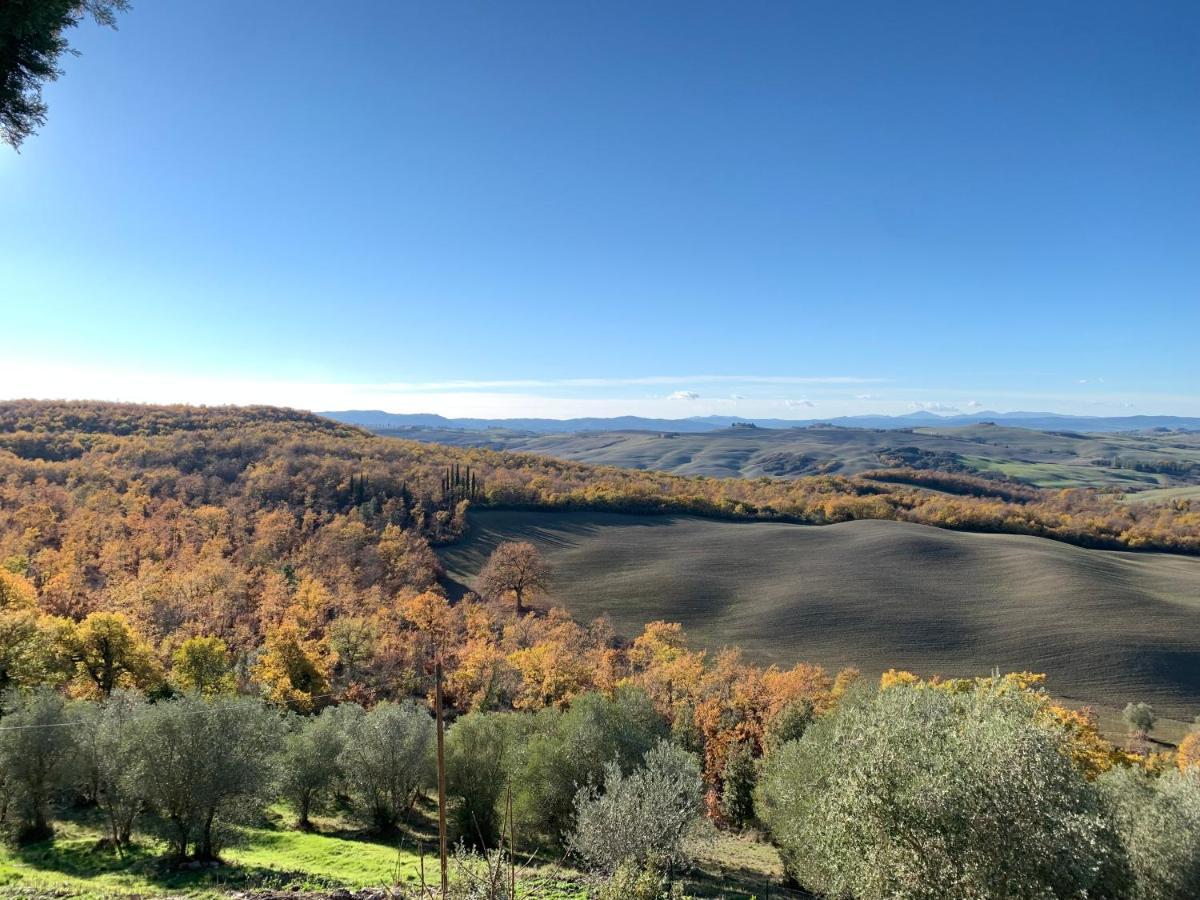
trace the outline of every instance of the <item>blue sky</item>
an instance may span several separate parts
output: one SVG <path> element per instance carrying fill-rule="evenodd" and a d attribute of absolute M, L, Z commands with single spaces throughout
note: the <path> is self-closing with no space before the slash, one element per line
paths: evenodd
<path fill-rule="evenodd" d="M 21 151 L 0 150 L 0 395 L 208 402 L 271 402 L 319 409 L 363 407 L 463 415 L 725 414 L 806 418 L 869 412 L 1044 409 L 1075 413 L 1200 413 L 1200 4 L 1180 3 L 493 2 L 308 4 L 270 0 L 138 0 L 116 33 L 89 25 L 71 35 L 81 53 L 47 91 L 49 122 Z"/>

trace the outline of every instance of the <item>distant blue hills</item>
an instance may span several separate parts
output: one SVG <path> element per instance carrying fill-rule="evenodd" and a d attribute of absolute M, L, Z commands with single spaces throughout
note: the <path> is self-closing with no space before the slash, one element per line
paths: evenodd
<path fill-rule="evenodd" d="M 449 429 L 475 431 L 495 429 L 541 433 L 563 433 L 587 431 L 650 431 L 705 432 L 728 428 L 736 424 L 746 424 L 764 428 L 800 428 L 818 425 L 829 425 L 848 428 L 901 429 L 920 427 L 959 427 L 991 422 L 1007 426 L 1046 431 L 1115 432 L 1155 429 L 1182 430 L 1200 430 L 1200 418 L 1192 417 L 1142 415 L 1110 417 L 1076 416 L 1042 412 L 1017 411 L 1004 413 L 988 411 L 966 415 L 939 415 L 924 410 L 897 416 L 876 415 L 846 416 L 827 419 L 762 419 L 715 416 L 663 419 L 631 416 L 560 419 L 538 418 L 485 419 L 477 418 L 449 418 L 434 414 L 398 414 L 375 410 L 324 411 L 319 414 L 337 421 L 374 429 Z"/>

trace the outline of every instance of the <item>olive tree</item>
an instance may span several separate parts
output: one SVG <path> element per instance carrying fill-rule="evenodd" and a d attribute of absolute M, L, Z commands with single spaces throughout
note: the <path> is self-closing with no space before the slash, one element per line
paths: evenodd
<path fill-rule="evenodd" d="M 340 707 L 328 707 L 317 717 L 293 716 L 292 726 L 284 739 L 280 762 L 280 793 L 291 805 L 297 816 L 297 827 L 305 831 L 311 827 L 310 814 L 318 803 L 325 799 L 341 778 L 341 758 L 346 746 L 348 725 L 358 717 L 349 711 L 363 712 L 354 704 L 345 704 Z"/>
<path fill-rule="evenodd" d="M 1042 722 L 1028 698 L 981 687 L 959 694 L 924 686 L 902 686 L 844 700 L 835 711 L 814 721 L 800 740 L 789 741 L 768 758 L 757 795 L 758 814 L 781 849 L 788 871 L 807 887 L 832 896 L 908 898 L 985 897 L 1027 898 L 1105 896 L 1101 887 L 1120 883 L 1123 858 L 1099 790 L 1071 763 L 1063 734 Z"/>
<path fill-rule="evenodd" d="M 79 716 L 83 722 L 79 744 L 80 754 L 80 775 L 86 791 L 104 813 L 109 827 L 109 842 L 118 849 L 131 844 L 133 826 L 144 805 L 137 774 L 137 763 L 139 756 L 139 721 L 148 708 L 144 698 L 137 692 L 118 689 L 101 702 L 80 704 Z"/>
<path fill-rule="evenodd" d="M 527 740 L 509 758 L 509 772 L 513 789 L 515 814 L 522 831 L 560 840 L 565 837 L 574 820 L 575 798 L 580 788 L 603 778 L 606 765 L 614 761 L 625 774 L 640 765 L 646 753 L 668 734 L 667 724 L 644 692 L 636 689 L 622 689 L 612 698 L 594 692 L 576 697 L 567 711 L 542 710 L 534 717 Z"/>
<path fill-rule="evenodd" d="M 0 777 L 3 781 L 3 807 L 6 814 L 15 816 L 15 837 L 22 842 L 44 839 L 51 835 L 50 804 L 55 795 L 71 781 L 78 747 L 75 724 L 68 704 L 59 693 L 49 688 L 38 688 L 16 699 L 15 707 L 0 724 Z"/>
<path fill-rule="evenodd" d="M 646 755 L 644 765 L 626 776 L 615 762 L 606 766 L 602 783 L 580 789 L 575 801 L 576 817 L 575 827 L 568 839 L 569 851 L 592 869 L 611 874 L 623 865 L 642 867 L 661 865 L 672 866 L 686 861 L 685 840 L 699 821 L 703 808 L 703 786 L 698 762 L 694 756 L 669 742 L 662 741 Z"/>
<path fill-rule="evenodd" d="M 1155 777 L 1137 769 L 1118 767 L 1102 776 L 1101 785 L 1108 795 L 1133 877 L 1132 890 L 1127 894 L 1135 900 L 1183 900 L 1200 897 L 1200 770 L 1174 771 Z"/>
<path fill-rule="evenodd" d="M 524 741 L 532 717 L 511 713 L 483 713 L 475 712 L 460 718 L 448 731 L 445 750 L 447 790 L 451 803 L 450 811 L 457 836 L 467 844 L 493 848 L 497 845 L 503 818 L 501 808 L 508 785 L 508 767 L 512 756 Z"/>
<path fill-rule="evenodd" d="M 339 760 L 350 795 L 361 812 L 380 831 L 394 827 L 409 814 L 422 788 L 431 782 L 434 723 L 428 711 L 410 700 L 402 703 L 381 703 L 357 719 L 349 731 Z"/>
<path fill-rule="evenodd" d="M 136 738 L 138 748 L 137 775 L 141 792 L 162 818 L 172 855 L 177 859 L 187 858 L 190 848 L 196 859 L 216 859 L 227 826 L 259 813 L 272 796 L 276 754 L 282 739 L 282 721 L 278 713 L 249 697 L 204 697 L 191 693 L 172 701 L 153 704 L 139 717 Z"/>

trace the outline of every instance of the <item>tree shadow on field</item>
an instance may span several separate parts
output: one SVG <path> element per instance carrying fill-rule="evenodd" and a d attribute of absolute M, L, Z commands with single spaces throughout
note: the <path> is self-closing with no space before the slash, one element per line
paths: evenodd
<path fill-rule="evenodd" d="M 158 848 L 136 843 L 119 854 L 110 847 L 79 841 L 56 841 L 51 839 L 15 849 L 14 856 L 30 868 L 71 878 L 88 879 L 104 876 L 128 876 L 168 890 L 238 887 L 255 888 L 259 887 L 276 888 L 296 883 L 314 884 L 316 880 L 310 874 L 227 862 L 199 863 L 176 863 L 166 858 Z"/>
<path fill-rule="evenodd" d="M 557 511 L 535 510 L 484 510 L 470 515 L 468 531 L 459 542 L 439 548 L 439 553 L 446 570 L 441 582 L 451 600 L 456 602 L 472 589 L 470 583 L 479 573 L 490 555 L 501 542 L 528 541 L 544 552 L 577 548 L 585 540 L 613 527 L 664 527 L 676 523 L 682 517 L 676 513 L 648 513 L 644 514 L 569 510 Z"/>

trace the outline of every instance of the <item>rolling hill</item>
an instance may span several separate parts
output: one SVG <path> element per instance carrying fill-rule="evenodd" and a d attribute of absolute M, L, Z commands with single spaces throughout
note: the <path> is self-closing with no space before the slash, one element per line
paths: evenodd
<path fill-rule="evenodd" d="M 621 634 L 635 635 L 649 618 L 682 622 L 699 647 L 740 646 L 752 660 L 785 664 L 803 659 L 833 667 L 853 665 L 872 675 L 890 666 L 946 675 L 985 674 L 992 669 L 1045 671 L 1055 693 L 1111 708 L 1132 700 L 1150 701 L 1166 715 L 1189 719 L 1200 710 L 1200 560 L 1178 556 L 1088 550 L 1033 537 L 957 533 L 901 522 L 859 521 L 819 528 L 777 523 L 733 523 L 686 517 L 637 517 L 618 514 L 476 511 L 467 541 L 442 549 L 450 580 L 460 592 L 470 585 L 490 550 L 501 540 L 531 540 L 541 548 L 555 570 L 555 586 L 544 602 L 564 605 L 580 619 L 608 614 Z"/>
<path fill-rule="evenodd" d="M 956 427 L 919 426 L 903 430 L 815 425 L 799 428 L 728 427 L 714 431 L 581 430 L 554 434 L 510 429 L 474 430 L 441 427 L 381 430 L 380 434 L 443 444 L 525 452 L 587 463 L 721 478 L 796 477 L 818 474 L 852 474 L 894 466 L 995 475 L 1049 488 L 1091 486 L 1132 492 L 1200 484 L 1200 432 L 1139 432 L 1106 434 L 1035 430 L 1002 424 L 975 424 Z"/>

